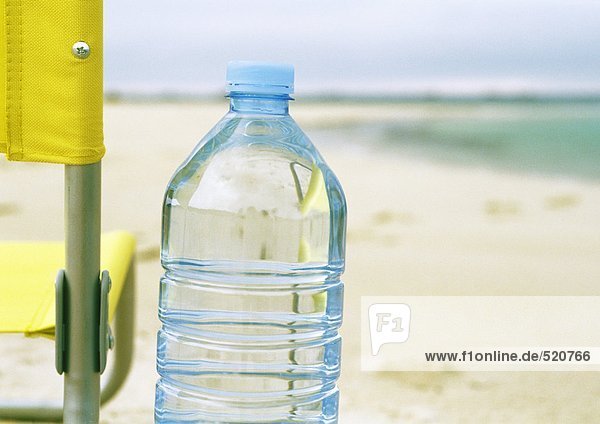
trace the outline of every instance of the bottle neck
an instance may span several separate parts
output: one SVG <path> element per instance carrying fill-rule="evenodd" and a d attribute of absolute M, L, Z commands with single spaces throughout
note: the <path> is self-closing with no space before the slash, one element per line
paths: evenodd
<path fill-rule="evenodd" d="M 230 100 L 230 111 L 238 113 L 252 113 L 276 115 L 287 115 L 289 112 L 289 101 L 291 98 L 287 95 L 270 95 L 260 94 L 238 93 L 233 92 L 229 94 Z"/>

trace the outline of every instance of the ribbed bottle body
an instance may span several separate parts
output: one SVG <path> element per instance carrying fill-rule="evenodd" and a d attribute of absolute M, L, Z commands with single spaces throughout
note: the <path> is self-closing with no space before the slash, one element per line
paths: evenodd
<path fill-rule="evenodd" d="M 160 283 L 159 316 L 163 325 L 158 335 L 157 364 L 159 379 L 156 392 L 155 417 L 156 422 L 265 423 L 302 422 L 337 423 L 338 395 L 336 384 L 340 371 L 341 342 L 338 330 L 342 321 L 344 252 L 346 209 L 344 196 L 338 181 L 311 143 L 287 114 L 229 112 L 203 140 L 172 178 L 166 193 L 163 209 L 163 239 L 161 259 L 165 272 Z"/>

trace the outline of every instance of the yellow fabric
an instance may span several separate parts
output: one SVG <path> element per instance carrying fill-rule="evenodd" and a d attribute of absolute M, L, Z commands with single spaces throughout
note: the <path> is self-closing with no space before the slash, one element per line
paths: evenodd
<path fill-rule="evenodd" d="M 6 122 L 6 47 L 5 18 L 5 14 L 4 10 L 5 6 L 5 0 L 0 0 L 0 76 L 0 152 L 6 152 L 6 135 L 7 131 Z"/>
<path fill-rule="evenodd" d="M 323 212 L 329 212 L 329 202 L 326 190 L 326 187 L 322 172 L 316 164 L 313 163 L 311 175 L 307 192 L 300 204 L 300 209 L 303 216 L 307 215 L 311 210 L 315 210 Z M 303 236 L 299 247 L 298 262 L 309 262 L 312 256 L 311 253 L 310 245 Z"/>
<path fill-rule="evenodd" d="M 30 335 L 53 335 L 55 322 L 55 290 L 54 282 L 59 269 L 64 268 L 64 244 L 59 242 L 31 243 L 16 243 L 0 243 L 0 332 L 20 332 Z M 109 296 L 109 319 L 113 318 L 135 249 L 135 239 L 131 234 L 124 232 L 114 232 L 102 235 L 101 256 L 101 270 L 109 270 L 112 281 L 112 286 Z"/>
<path fill-rule="evenodd" d="M 313 164 L 311 176 L 307 192 L 300 205 L 302 215 L 305 215 L 312 210 L 317 210 L 323 212 L 329 212 L 329 202 L 326 190 L 326 186 L 322 172 L 316 164 Z M 310 245 L 303 236 L 300 241 L 298 258 L 298 262 L 309 262 L 312 257 Z M 316 312 L 322 312 L 326 311 L 327 303 L 327 291 L 312 295 L 314 306 Z"/>
<path fill-rule="evenodd" d="M 313 164 L 309 186 L 306 194 L 301 204 L 301 214 L 306 215 L 310 210 L 315 210 L 323 212 L 329 212 L 329 202 L 326 190 L 326 187 L 322 172 L 316 164 Z"/>
<path fill-rule="evenodd" d="M 104 154 L 102 126 L 103 87 L 102 52 L 102 0 L 0 0 L 0 107 L 2 111 L 0 122 L 0 152 L 5 152 L 9 160 L 59 163 L 76 165 L 93 163 L 100 160 Z M 71 53 L 72 45 L 78 41 L 85 41 L 90 47 L 91 55 L 86 59 L 78 59 Z"/>

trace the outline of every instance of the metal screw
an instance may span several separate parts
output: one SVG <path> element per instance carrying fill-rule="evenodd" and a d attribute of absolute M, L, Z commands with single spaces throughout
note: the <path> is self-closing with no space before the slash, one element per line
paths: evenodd
<path fill-rule="evenodd" d="M 86 43 L 83 41 L 79 41 L 75 43 L 74 43 L 72 47 L 72 52 L 75 57 L 79 59 L 86 59 L 90 54 L 90 46 Z"/>

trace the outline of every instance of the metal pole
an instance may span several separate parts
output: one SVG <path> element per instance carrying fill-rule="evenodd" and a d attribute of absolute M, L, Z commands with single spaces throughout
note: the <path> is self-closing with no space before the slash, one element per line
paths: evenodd
<path fill-rule="evenodd" d="M 66 344 L 64 390 L 64 424 L 99 423 L 100 387 L 99 358 L 99 297 L 101 178 L 101 164 L 99 163 L 79 166 L 65 165 L 65 230 L 66 252 Z"/>

